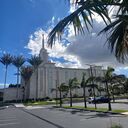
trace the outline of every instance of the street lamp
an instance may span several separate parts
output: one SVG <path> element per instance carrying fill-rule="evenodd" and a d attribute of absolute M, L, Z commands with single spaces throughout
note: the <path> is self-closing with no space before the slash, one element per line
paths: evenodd
<path fill-rule="evenodd" d="M 95 85 L 94 84 L 94 78 L 92 68 L 94 67 L 95 69 L 96 65 L 86 64 L 86 65 L 90 66 L 90 72 L 92 79 L 92 85 Z M 97 108 L 95 100 L 96 97 L 95 92 L 95 87 L 94 86 L 92 87 L 93 89 L 93 94 L 94 98 L 95 110 Z"/>

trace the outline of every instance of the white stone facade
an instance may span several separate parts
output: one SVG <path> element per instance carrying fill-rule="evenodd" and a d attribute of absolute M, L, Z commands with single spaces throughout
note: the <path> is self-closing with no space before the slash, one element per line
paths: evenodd
<path fill-rule="evenodd" d="M 23 91 L 24 82 L 22 78 L 21 81 L 21 88 L 19 88 L 18 99 L 19 100 L 26 98 L 24 99 L 30 99 L 43 98 L 47 97 L 54 98 L 56 97 L 56 92 L 51 92 L 51 90 L 57 88 L 58 85 L 59 87 L 61 83 L 66 83 L 68 86 L 69 79 L 76 77 L 77 78 L 79 82 L 81 82 L 83 73 L 87 74 L 86 75 L 86 80 L 90 75 L 91 77 L 91 70 L 89 69 L 84 69 L 66 68 L 56 67 L 55 64 L 48 61 L 48 55 L 47 51 L 44 47 L 44 43 L 42 46 L 43 46 L 40 52 L 40 56 L 43 62 L 42 63 L 38 68 L 38 85 L 36 85 L 36 79 L 37 69 L 32 75 L 30 79 L 24 92 Z M 4 101 L 17 100 L 16 93 L 17 93 L 17 89 L 15 88 L 9 88 L 5 90 Z M 101 66 L 96 66 L 94 69 L 92 66 L 92 72 L 94 76 L 104 76 L 105 69 L 104 71 Z M 72 92 L 82 97 L 83 93 L 82 87 L 81 89 L 77 89 Z M 37 90 L 38 97 L 36 97 L 36 86 L 38 86 L 38 92 Z M 86 89 L 86 95 L 88 96 L 89 94 L 88 89 Z M 98 91 L 95 92 L 98 94 Z"/>
<path fill-rule="evenodd" d="M 81 82 L 83 73 L 85 73 L 87 79 L 90 75 L 91 77 L 91 73 L 90 69 L 84 69 L 66 68 L 56 67 L 55 64 L 48 61 L 48 54 L 43 44 L 43 47 L 40 52 L 40 56 L 43 62 L 39 67 L 38 70 L 38 98 L 50 97 L 51 98 L 55 97 L 55 92 L 53 92 L 52 94 L 51 89 L 55 88 L 61 84 L 62 83 L 66 83 L 68 85 L 69 78 L 70 79 L 75 77 L 77 78 L 79 82 Z M 26 98 L 30 99 L 35 99 L 36 97 L 36 72 L 34 72 L 30 80 L 29 91 L 29 97 Z M 104 75 L 104 71 L 101 66 L 97 66 L 94 68 L 92 68 L 93 75 L 98 76 L 102 76 Z M 75 90 L 74 93 L 76 92 L 77 94 L 82 96 L 82 89 L 78 89 L 80 90 Z M 88 91 L 86 93 L 88 96 Z"/>

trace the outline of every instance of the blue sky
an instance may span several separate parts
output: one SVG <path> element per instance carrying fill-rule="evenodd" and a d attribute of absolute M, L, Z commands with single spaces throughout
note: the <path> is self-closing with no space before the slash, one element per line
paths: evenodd
<path fill-rule="evenodd" d="M 5 51 L 13 55 L 18 55 L 23 54 L 26 58 L 30 58 L 31 54 L 39 53 L 40 48 L 41 44 L 40 35 L 45 32 L 46 37 L 48 33 L 58 21 L 69 14 L 74 8 L 72 7 L 70 8 L 68 3 L 64 2 L 67 0 L 9 0 L 0 0 L 0 55 L 1 57 Z M 104 48 L 105 38 L 97 37 L 96 35 L 102 28 L 104 26 L 102 22 L 99 17 L 94 17 L 94 25 L 91 36 L 87 32 L 85 36 L 81 35 L 75 37 L 74 34 L 73 27 L 69 26 L 67 31 L 65 33 L 66 36 L 68 32 L 68 38 L 64 36 L 61 44 L 57 42 L 53 49 L 46 47 L 49 53 L 50 59 L 58 66 L 66 67 L 85 68 L 85 64 L 87 63 L 106 66 L 112 66 L 116 68 L 116 73 L 120 74 L 121 73 L 128 75 L 128 71 L 127 65 L 123 65 L 118 63 L 115 58 L 110 52 L 106 46 Z M 11 65 L 8 70 L 8 75 L 7 82 L 8 84 L 12 83 L 16 83 L 16 75 L 15 77 L 16 68 Z M 0 63 L 0 85 L 4 80 L 4 66 Z"/>
<path fill-rule="evenodd" d="M 66 5 L 64 1 L 59 2 L 61 1 L 59 0 L 49 0 L 0 0 L 0 30 L 0 56 L 2 56 L 3 52 L 8 52 L 12 54 L 13 55 L 17 55 L 22 54 L 26 57 L 28 57 L 31 55 L 27 53 L 31 52 L 29 51 L 31 50 L 27 49 L 24 48 L 27 44 L 29 40 L 29 36 L 37 30 L 37 29 L 42 28 L 43 28 L 43 30 L 47 29 L 48 22 L 52 19 L 53 15 L 55 18 L 56 19 L 61 18 L 67 15 L 69 8 L 67 3 Z M 15 71 L 16 71 L 14 67 L 10 65 L 9 69 L 7 83 L 15 83 L 16 79 L 15 81 L 16 77 L 14 75 Z M 3 71 L 4 73 L 4 67 L 1 63 L 0 65 L 1 76 L 0 79 L 0 83 L 3 83 L 4 78 L 3 75 L 4 77 Z"/>

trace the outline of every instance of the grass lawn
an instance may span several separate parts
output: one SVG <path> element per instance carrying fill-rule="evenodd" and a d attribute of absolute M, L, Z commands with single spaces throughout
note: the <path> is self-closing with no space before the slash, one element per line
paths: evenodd
<path fill-rule="evenodd" d="M 64 108 L 73 108 L 86 110 L 91 111 L 95 111 L 104 112 L 108 112 L 108 109 L 106 108 L 99 108 L 95 109 L 94 107 L 89 107 L 85 108 L 81 106 L 74 106 L 72 107 L 68 106 L 64 106 Z M 128 110 L 124 110 L 116 109 L 111 111 L 112 112 L 119 113 L 128 112 Z"/>

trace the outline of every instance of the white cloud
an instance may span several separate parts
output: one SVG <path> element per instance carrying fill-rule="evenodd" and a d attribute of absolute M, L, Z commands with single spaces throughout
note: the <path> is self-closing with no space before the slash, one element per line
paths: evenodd
<path fill-rule="evenodd" d="M 53 17 L 51 21 L 47 24 L 50 26 L 46 31 L 44 31 L 41 29 L 37 30 L 35 33 L 30 36 L 28 44 L 26 47 L 27 48 L 31 50 L 31 54 L 38 54 L 40 50 L 41 46 L 42 34 L 43 32 L 45 36 L 45 48 L 46 48 L 48 52 L 50 57 L 55 58 L 59 58 L 63 57 L 65 60 L 65 62 L 56 61 L 56 66 L 67 67 L 79 68 L 88 67 L 84 64 L 90 63 L 88 64 L 93 64 L 105 66 L 105 67 L 110 66 L 115 67 L 117 72 L 119 73 L 123 69 L 127 69 L 127 66 L 119 63 L 116 60 L 115 56 L 112 54 L 110 52 L 107 45 L 105 45 L 106 38 L 105 35 L 97 37 L 98 32 L 104 27 L 104 23 L 99 18 L 99 16 L 94 17 L 94 19 L 95 19 L 93 23 L 94 26 L 92 30 L 91 29 L 91 34 L 87 32 L 85 33 L 87 34 L 83 35 L 74 36 L 74 29 L 72 25 L 68 26 L 68 37 L 64 37 L 69 40 L 70 44 L 69 42 L 66 46 L 63 42 L 60 42 L 56 41 L 55 44 L 52 49 L 48 47 L 46 42 L 48 34 L 52 29 L 54 27 L 55 17 Z"/>

